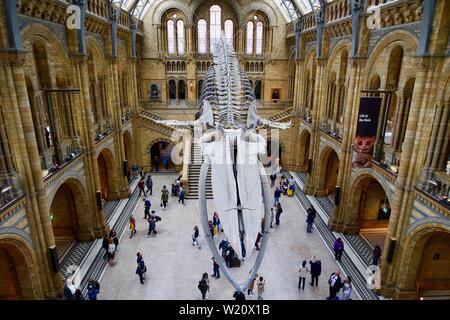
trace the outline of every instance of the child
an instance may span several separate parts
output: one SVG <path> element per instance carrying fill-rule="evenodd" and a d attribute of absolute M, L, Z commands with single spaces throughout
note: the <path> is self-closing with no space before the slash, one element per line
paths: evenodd
<path fill-rule="evenodd" d="M 133 216 L 130 216 L 129 222 L 130 232 L 130 239 L 131 239 L 133 235 L 137 232 L 136 229 L 136 222 Z"/>

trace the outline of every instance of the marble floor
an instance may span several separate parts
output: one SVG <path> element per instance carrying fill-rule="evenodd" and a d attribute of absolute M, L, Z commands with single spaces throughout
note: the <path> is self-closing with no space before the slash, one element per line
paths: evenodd
<path fill-rule="evenodd" d="M 143 200 L 138 203 L 134 215 L 137 221 L 137 234 L 130 240 L 128 228 L 124 231 L 118 247 L 117 264 L 112 267 L 108 266 L 102 277 L 99 299 L 132 299 L 136 300 L 157 299 L 167 300 L 188 299 L 200 300 L 201 296 L 197 286 L 202 274 L 206 272 L 212 274 L 212 256 L 203 238 L 201 250 L 192 246 L 191 236 L 194 225 L 201 226 L 198 211 L 198 200 L 187 200 L 186 205 L 178 204 L 177 198 L 170 198 L 168 210 L 162 212 L 159 207 L 162 184 L 170 186 L 176 175 L 154 175 L 154 194 L 150 198 L 154 208 L 163 219 L 157 225 L 158 236 L 147 238 L 147 221 L 143 219 Z M 324 299 L 328 294 L 327 280 L 330 274 L 339 268 L 317 232 L 310 234 L 306 233 L 306 213 L 295 198 L 282 197 L 281 202 L 283 209 L 280 226 L 271 228 L 269 242 L 259 273 L 266 279 L 265 299 Z M 310 287 L 307 282 L 304 291 L 298 289 L 298 268 L 304 259 L 309 260 L 314 254 L 322 260 L 322 274 L 319 280 L 319 287 Z M 210 278 L 210 286 L 209 299 L 232 300 L 234 290 L 223 275 L 220 279 Z M 148 269 L 146 283 L 142 286 L 136 273 L 136 254 L 139 250 L 143 255 Z M 241 282 L 250 269 L 256 254 L 254 251 L 252 255 L 240 268 L 232 268 L 233 275 L 240 276 Z M 208 202 L 209 212 L 213 211 L 213 201 Z M 246 298 L 254 301 L 258 298 L 254 295 Z M 216 243 L 220 241 L 219 236 Z"/>

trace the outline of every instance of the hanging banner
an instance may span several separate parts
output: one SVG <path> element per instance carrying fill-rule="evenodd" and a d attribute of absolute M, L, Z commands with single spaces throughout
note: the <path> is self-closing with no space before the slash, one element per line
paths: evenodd
<path fill-rule="evenodd" d="M 354 147 L 352 162 L 352 168 L 369 168 L 372 164 L 372 154 L 375 144 L 380 110 L 382 99 L 381 97 L 360 97 L 360 105 Z"/>

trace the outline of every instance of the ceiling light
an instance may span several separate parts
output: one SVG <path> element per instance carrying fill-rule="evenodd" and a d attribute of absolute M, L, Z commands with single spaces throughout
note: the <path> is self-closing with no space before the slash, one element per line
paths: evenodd
<path fill-rule="evenodd" d="M 256 15 L 253 17 L 255 21 L 256 19 L 257 21 L 258 17 Z"/>
<path fill-rule="evenodd" d="M 176 19 L 177 18 L 177 14 L 175 13 L 172 15 L 173 19 Z"/>

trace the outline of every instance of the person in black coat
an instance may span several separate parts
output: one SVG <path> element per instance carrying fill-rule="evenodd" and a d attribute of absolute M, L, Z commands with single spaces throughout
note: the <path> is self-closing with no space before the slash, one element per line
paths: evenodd
<path fill-rule="evenodd" d="M 245 294 L 240 291 L 235 291 L 234 296 L 233 294 L 233 299 L 234 297 L 236 301 L 241 301 L 246 300 Z"/>
<path fill-rule="evenodd" d="M 316 213 L 315 209 L 311 207 L 307 211 L 307 220 L 306 218 L 307 226 L 307 233 L 312 233 L 312 231 L 313 223 L 316 217 Z"/>
<path fill-rule="evenodd" d="M 318 279 L 321 274 L 321 261 L 314 256 L 310 262 L 310 268 L 311 280 L 310 285 L 313 286 L 315 281 L 315 285 L 318 286 Z"/>
<path fill-rule="evenodd" d="M 108 236 L 109 235 L 105 235 L 103 238 L 102 243 L 102 247 L 105 251 L 105 258 L 107 255 L 109 247 Z"/>
<path fill-rule="evenodd" d="M 340 275 L 340 271 L 335 271 L 337 272 L 332 273 L 328 281 L 329 285 L 329 297 L 328 297 L 325 299 L 332 300 L 336 299 L 337 295 L 337 294 L 340 290 L 342 286 L 342 281 Z"/>
<path fill-rule="evenodd" d="M 380 256 L 381 258 L 382 251 L 381 253 L 381 249 L 377 244 L 374 248 L 373 255 L 373 260 L 372 264 L 377 266 L 379 262 Z"/>

